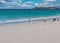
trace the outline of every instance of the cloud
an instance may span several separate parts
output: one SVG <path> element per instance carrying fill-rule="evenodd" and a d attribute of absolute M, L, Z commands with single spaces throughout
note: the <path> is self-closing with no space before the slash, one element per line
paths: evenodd
<path fill-rule="evenodd" d="M 0 0 L 0 3 L 6 3 L 6 1 L 4 0 Z"/>
<path fill-rule="evenodd" d="M 0 0 L 0 9 L 4 8 L 8 9 L 7 8 L 11 9 L 9 8 L 29 8 L 33 6 L 31 5 L 35 4 L 31 1 L 22 3 L 22 1 L 21 0 L 17 0 L 11 1 L 13 0 L 9 1 L 5 0 Z"/>
<path fill-rule="evenodd" d="M 45 2 L 43 3 L 38 3 L 31 1 L 26 2 L 22 2 L 22 0 L 0 0 L 0 9 L 3 8 L 30 8 L 38 6 L 48 6 L 49 2 L 54 2 L 57 0 L 42 0 Z M 50 4 L 51 4 L 52 3 L 50 3 Z M 52 6 L 53 6 L 53 5 L 52 4 Z"/>
<path fill-rule="evenodd" d="M 0 0 L 0 9 L 3 8 L 9 8 L 16 7 L 20 7 L 21 5 L 19 0 L 19 2 L 17 1 L 8 2 L 4 0 Z"/>
<path fill-rule="evenodd" d="M 57 0 L 45 0 L 43 1 L 49 1 L 47 2 L 51 1 L 49 2 L 55 2 Z"/>
<path fill-rule="evenodd" d="M 25 2 L 23 3 L 23 7 L 32 7 L 32 6 L 34 2 L 28 1 L 30 2 Z"/>
<path fill-rule="evenodd" d="M 56 0 L 44 0 L 44 3 L 40 5 L 44 7 L 54 6 L 54 2 L 56 2 Z"/>

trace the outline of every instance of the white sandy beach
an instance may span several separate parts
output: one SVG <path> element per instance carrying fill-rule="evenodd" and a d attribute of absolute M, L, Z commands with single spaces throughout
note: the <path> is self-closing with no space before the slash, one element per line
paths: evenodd
<path fill-rule="evenodd" d="M 60 21 L 55 21 L 57 22 L 36 22 L 32 23 L 20 24 L 16 24 L 4 25 L 0 26 L 0 43 L 60 43 Z"/>

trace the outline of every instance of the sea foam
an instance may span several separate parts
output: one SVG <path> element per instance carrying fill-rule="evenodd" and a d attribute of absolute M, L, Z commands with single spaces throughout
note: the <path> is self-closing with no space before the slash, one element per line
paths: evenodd
<path fill-rule="evenodd" d="M 12 19 L 8 20 L 2 20 L 1 19 L 0 24 L 6 24 L 9 23 L 7 24 L 12 23 L 22 23 L 29 22 L 38 21 L 42 21 L 46 20 L 46 21 L 55 19 L 55 18 L 60 20 L 60 16 L 51 16 L 49 17 L 44 17 L 32 18 L 20 19 L 14 19 L 10 20 Z"/>

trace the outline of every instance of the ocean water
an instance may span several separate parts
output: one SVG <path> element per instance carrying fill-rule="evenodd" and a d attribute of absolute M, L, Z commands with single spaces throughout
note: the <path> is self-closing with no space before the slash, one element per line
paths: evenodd
<path fill-rule="evenodd" d="M 23 10 L 24 9 L 0 9 L 0 23 L 15 22 L 17 22 L 23 20 L 24 22 L 25 19 L 34 18 L 46 17 L 53 16 L 59 16 L 60 14 L 60 10 L 34 10 L 30 9 L 32 10 L 27 9 Z"/>

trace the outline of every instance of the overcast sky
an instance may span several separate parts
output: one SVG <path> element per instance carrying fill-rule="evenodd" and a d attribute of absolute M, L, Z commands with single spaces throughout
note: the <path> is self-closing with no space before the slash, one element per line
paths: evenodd
<path fill-rule="evenodd" d="M 19 9 L 26 8 L 33 8 L 37 6 L 44 4 L 42 3 L 49 4 L 44 2 L 46 1 L 50 1 L 54 3 L 55 4 L 60 4 L 60 0 L 0 0 L 0 9 L 14 9 L 14 8 L 18 9 L 21 8 Z"/>

